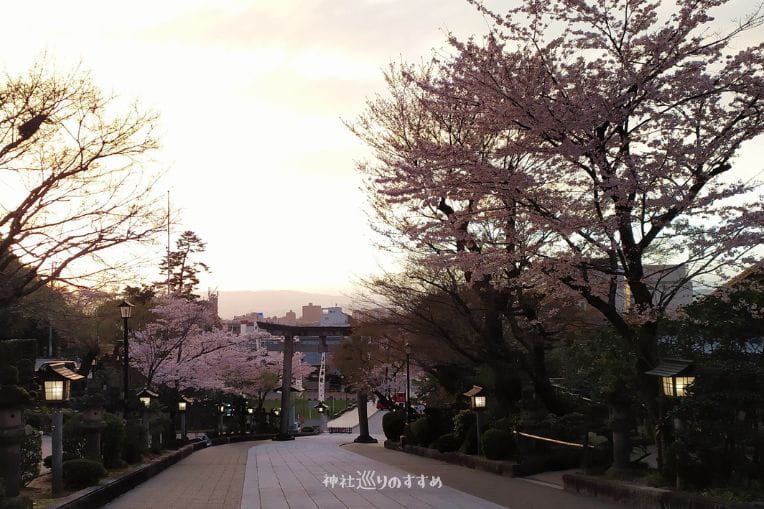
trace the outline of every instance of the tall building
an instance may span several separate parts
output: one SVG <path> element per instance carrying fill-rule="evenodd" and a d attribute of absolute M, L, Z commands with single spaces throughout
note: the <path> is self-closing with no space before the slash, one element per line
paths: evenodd
<path fill-rule="evenodd" d="M 299 325 L 319 325 L 321 322 L 322 313 L 322 309 L 320 305 L 315 305 L 311 302 L 306 306 L 302 306 L 302 315 L 299 321 Z"/>

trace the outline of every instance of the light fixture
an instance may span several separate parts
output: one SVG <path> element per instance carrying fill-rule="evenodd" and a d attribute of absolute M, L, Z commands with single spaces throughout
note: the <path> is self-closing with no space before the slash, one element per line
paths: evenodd
<path fill-rule="evenodd" d="M 45 370 L 43 377 L 44 397 L 47 402 L 53 403 L 66 401 L 70 399 L 71 389 L 71 381 L 79 380 L 84 377 L 78 374 L 68 367 L 65 362 L 50 363 L 45 365 Z"/>
<path fill-rule="evenodd" d="M 666 358 L 661 361 L 658 366 L 649 371 L 645 372 L 645 374 L 657 376 L 660 378 L 661 391 L 664 396 L 671 397 L 684 397 L 688 396 L 688 389 L 694 383 L 695 379 L 693 375 L 692 364 L 693 360 Z"/>
<path fill-rule="evenodd" d="M 126 319 L 131 317 L 133 309 L 135 306 L 129 302 L 124 299 L 118 306 L 120 309 L 121 317 Z"/>
<path fill-rule="evenodd" d="M 153 398 L 157 398 L 158 394 L 152 391 L 145 387 L 137 393 L 137 397 L 144 407 L 148 408 L 150 405 Z"/>
<path fill-rule="evenodd" d="M 473 386 L 470 390 L 462 394 L 470 398 L 470 405 L 473 410 L 478 411 L 485 409 L 486 405 L 486 396 L 482 392 L 483 388 L 479 386 Z"/>

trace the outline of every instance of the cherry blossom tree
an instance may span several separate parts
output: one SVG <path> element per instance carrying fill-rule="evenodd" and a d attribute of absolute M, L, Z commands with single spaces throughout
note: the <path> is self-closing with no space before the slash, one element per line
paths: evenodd
<path fill-rule="evenodd" d="M 433 267 L 456 267 L 464 272 L 472 286 L 486 285 L 488 297 L 507 287 L 584 301 L 603 316 L 637 353 L 636 373 L 642 373 L 659 362 L 658 320 L 689 281 L 720 274 L 743 262 L 761 242 L 762 208 L 755 182 L 737 179 L 732 171 L 740 145 L 761 135 L 764 68 L 762 44 L 736 50 L 737 36 L 762 26 L 758 10 L 726 31 L 713 24 L 712 10 L 729 3 L 723 0 L 678 0 L 673 14 L 663 15 L 658 1 L 610 0 L 552 0 L 545 2 L 526 1 L 501 16 L 474 2 L 494 24 L 484 41 L 450 39 L 455 54 L 437 58 L 435 70 L 423 75 L 400 73 L 402 80 L 390 82 L 393 100 L 380 106 L 374 100 L 354 128 L 376 151 L 378 165 L 361 166 L 368 177 L 373 200 L 399 238 L 418 248 L 429 247 L 426 262 Z M 655 378 L 639 375 L 642 395 L 653 417 L 657 414 Z M 539 314 L 528 317 L 532 331 L 549 320 Z M 413 90 L 402 102 L 400 91 Z M 404 211 L 416 220 L 403 219 Z"/>
<path fill-rule="evenodd" d="M 152 310 L 156 318 L 145 327 L 133 333 L 130 349 L 131 362 L 145 375 L 148 386 L 155 383 L 168 384 L 175 384 L 178 388 L 191 386 L 206 387 L 217 382 L 206 369 L 200 369 L 198 361 L 211 353 L 230 348 L 249 339 L 235 335 L 220 328 L 218 319 L 209 305 L 205 302 L 191 301 L 180 296 L 171 296 L 158 299 L 158 303 Z"/>
<path fill-rule="evenodd" d="M 270 352 L 263 348 L 257 349 L 253 348 L 254 342 L 250 340 L 220 350 L 204 358 L 207 376 L 216 380 L 215 387 L 243 395 L 256 401 L 256 409 L 260 411 L 268 394 L 281 387 L 281 379 L 283 371 L 283 354 L 279 352 Z M 292 357 L 292 369 L 293 383 L 309 376 L 314 370 L 313 366 L 305 362 L 303 353 L 299 352 Z"/>
<path fill-rule="evenodd" d="M 484 113 L 464 100 L 470 92 L 451 86 L 451 97 L 439 96 L 435 87 L 440 82 L 432 67 L 419 68 L 404 64 L 390 66 L 386 74 L 389 95 L 368 101 L 365 113 L 348 127 L 375 150 L 376 164 L 362 164 L 380 232 L 396 247 L 409 254 L 412 260 L 404 276 L 411 291 L 402 291 L 401 278 L 382 278 L 369 283 L 370 290 L 384 292 L 387 301 L 405 305 L 416 315 L 422 311 L 406 305 L 419 300 L 448 300 L 451 308 L 466 318 L 466 323 L 479 338 L 479 343 L 468 357 L 489 367 L 498 381 L 519 367 L 528 374 L 537 392 L 550 410 L 563 414 L 566 405 L 553 388 L 546 373 L 545 352 L 557 334 L 546 323 L 559 307 L 556 292 L 545 292 L 546 282 L 530 269 L 553 233 L 537 227 L 527 208 L 523 208 L 513 190 L 529 185 L 527 171 L 534 161 L 522 154 L 487 161 L 485 154 L 502 146 L 502 137 L 483 128 Z M 440 323 L 439 335 L 463 354 L 468 348 L 455 342 Z M 512 384 L 496 383 L 499 392 Z M 423 263 L 431 270 L 419 269 Z"/>

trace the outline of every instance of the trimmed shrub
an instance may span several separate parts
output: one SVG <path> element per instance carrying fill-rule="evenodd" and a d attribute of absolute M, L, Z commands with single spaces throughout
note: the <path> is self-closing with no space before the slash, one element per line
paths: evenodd
<path fill-rule="evenodd" d="M 411 442 L 415 445 L 428 446 L 433 442 L 436 437 L 434 436 L 434 430 L 430 422 L 426 417 L 422 417 L 411 423 L 409 427 L 411 435 Z"/>
<path fill-rule="evenodd" d="M 125 465 L 122 458 L 125 438 L 125 425 L 123 419 L 113 414 L 105 413 L 104 418 L 106 425 L 101 434 L 101 449 L 103 464 L 106 468 L 120 468 Z"/>
<path fill-rule="evenodd" d="M 82 459 L 80 457 L 67 452 L 62 452 L 62 463 L 70 460 L 78 459 Z M 43 465 L 48 468 L 52 468 L 52 456 L 48 454 L 43 460 Z"/>
<path fill-rule="evenodd" d="M 31 426 L 25 425 L 25 434 L 20 445 L 21 458 L 20 465 L 22 486 L 26 486 L 35 478 L 40 474 L 40 463 L 42 459 L 42 448 L 41 450 L 42 439 L 39 432 Z"/>
<path fill-rule="evenodd" d="M 64 423 L 62 432 L 63 448 L 63 453 L 78 458 L 82 458 L 84 454 L 85 440 L 85 436 L 81 426 L 81 416 L 78 414 L 68 414 L 64 413 Z"/>
<path fill-rule="evenodd" d="M 315 430 L 313 426 L 305 426 L 301 428 L 301 431 L 307 433 L 311 433 L 315 432 Z"/>
<path fill-rule="evenodd" d="M 473 436 L 475 432 L 474 427 L 476 419 L 475 413 L 470 410 L 462 410 L 454 416 L 453 420 L 454 428 L 454 433 L 463 441 L 466 439 L 471 428 Z"/>
<path fill-rule="evenodd" d="M 477 429 L 476 431 L 477 422 L 473 420 L 472 424 L 466 432 L 459 451 L 466 454 L 482 454 L 482 451 L 478 452 L 477 447 Z M 481 430 L 481 433 L 488 429 L 488 424 L 481 420 L 480 426 Z"/>
<path fill-rule="evenodd" d="M 67 489 L 80 489 L 97 484 L 107 473 L 100 463 L 92 460 L 84 459 L 76 459 L 63 462 L 63 478 L 64 484 Z"/>
<path fill-rule="evenodd" d="M 462 442 L 459 438 L 455 433 L 446 433 L 437 438 L 433 443 L 432 447 L 436 449 L 441 453 L 446 452 L 450 452 L 458 450 Z"/>
<path fill-rule="evenodd" d="M 406 424 L 406 417 L 405 412 L 395 410 L 397 411 L 389 412 L 383 416 L 382 424 L 384 433 L 387 439 L 394 440 L 398 440 L 403 432 Z"/>
<path fill-rule="evenodd" d="M 46 432 L 51 432 L 51 413 L 46 411 L 43 409 L 38 410 L 28 410 L 23 413 L 27 424 L 39 430 Z"/>
<path fill-rule="evenodd" d="M 144 427 L 140 424 L 133 422 L 129 422 L 125 428 L 125 432 L 122 455 L 122 459 L 128 463 L 138 463 L 147 449 L 147 436 Z"/>
<path fill-rule="evenodd" d="M 481 441 L 484 454 L 486 458 L 493 460 L 500 460 L 508 458 L 515 450 L 514 437 L 512 433 L 506 430 L 500 429 L 489 429 L 481 435 Z"/>
<path fill-rule="evenodd" d="M 33 501 L 29 498 L 25 496 L 21 495 L 22 496 L 12 497 L 13 498 L 0 499 L 0 509 L 33 509 Z"/>

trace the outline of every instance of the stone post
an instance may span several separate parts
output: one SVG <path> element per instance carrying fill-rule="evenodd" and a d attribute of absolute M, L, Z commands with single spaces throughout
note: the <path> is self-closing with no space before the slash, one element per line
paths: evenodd
<path fill-rule="evenodd" d="M 20 459 L 20 445 L 24 432 L 21 407 L 5 406 L 0 408 L 0 477 L 5 480 L 5 486 L 6 496 L 13 497 L 19 495 L 21 484 Z"/>
<path fill-rule="evenodd" d="M 88 407 L 83 411 L 80 426 L 84 433 L 86 441 L 85 443 L 84 454 L 86 458 L 95 461 L 101 462 L 101 449 L 100 445 L 101 439 L 101 431 L 106 425 L 103 419 L 103 408 L 99 407 Z"/>
<path fill-rule="evenodd" d="M 0 478 L 4 479 L 6 497 L 18 497 L 21 488 L 20 453 L 20 446 L 24 433 L 23 418 L 22 420 L 23 407 L 29 403 L 30 398 L 26 390 L 18 386 L 18 372 L 15 367 L 3 364 L 0 368 L 0 407 Z"/>
<path fill-rule="evenodd" d="M 293 440 L 294 436 L 289 433 L 290 428 L 291 390 L 292 368 L 292 361 L 294 350 L 294 337 L 287 335 L 284 337 L 282 382 L 281 393 L 281 401 L 280 424 L 279 432 L 273 440 Z"/>

